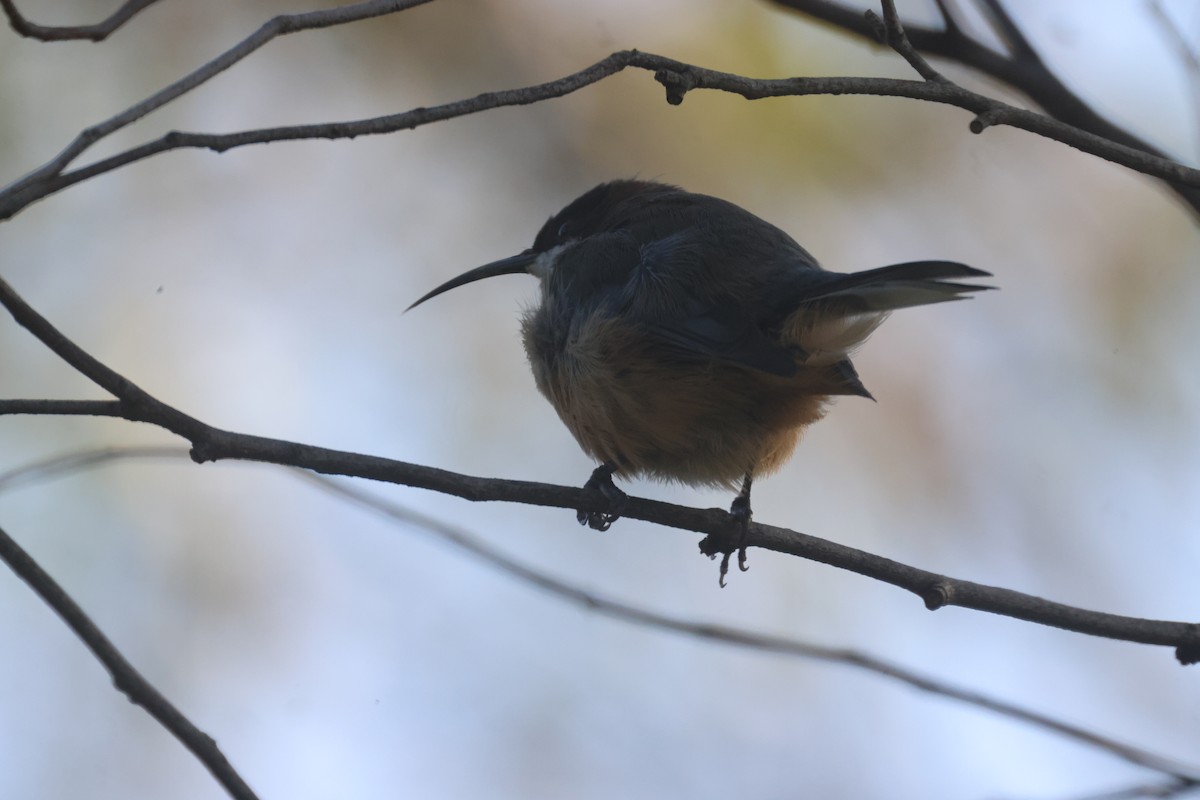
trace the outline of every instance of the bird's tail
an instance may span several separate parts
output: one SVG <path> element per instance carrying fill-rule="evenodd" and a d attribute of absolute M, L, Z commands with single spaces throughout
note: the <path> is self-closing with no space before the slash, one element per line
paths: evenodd
<path fill-rule="evenodd" d="M 798 288 L 787 304 L 792 310 L 782 330 L 784 340 L 802 349 L 807 355 L 806 364 L 813 366 L 838 365 L 873 332 L 891 311 L 902 308 L 962 299 L 974 292 L 995 288 L 987 285 L 963 283 L 953 279 L 990 278 L 990 273 L 955 262 L 941 261 L 922 261 L 894 265 L 852 274 L 822 273 L 818 279 Z M 857 381 L 847 381 L 847 390 L 843 393 L 868 395 Z"/>
<path fill-rule="evenodd" d="M 953 261 L 920 261 L 899 264 L 851 274 L 826 274 L 826 278 L 795 299 L 797 306 L 812 304 L 818 305 L 827 313 L 844 313 L 885 312 L 902 308 L 961 299 L 970 293 L 995 288 L 985 285 L 962 283 L 952 279 L 990 278 L 991 274 Z"/>

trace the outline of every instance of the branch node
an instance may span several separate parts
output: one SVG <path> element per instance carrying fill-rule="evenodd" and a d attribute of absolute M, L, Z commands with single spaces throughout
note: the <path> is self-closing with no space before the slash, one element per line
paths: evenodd
<path fill-rule="evenodd" d="M 868 24 L 873 30 L 877 38 L 881 37 L 881 41 L 903 57 L 909 64 L 924 80 L 944 84 L 950 82 L 930 65 L 923 56 L 911 43 L 906 33 L 895 4 L 895 0 L 881 0 L 884 21 L 880 22 L 878 17 L 869 11 Z"/>
<path fill-rule="evenodd" d="M 945 581 L 941 581 L 932 585 L 923 591 L 921 595 L 927 609 L 933 611 L 937 610 L 949 604 L 951 601 L 953 593 L 953 586 L 949 583 Z"/>
<path fill-rule="evenodd" d="M 663 85 L 666 91 L 666 101 L 672 105 L 680 105 L 688 91 L 696 88 L 697 84 L 695 77 L 690 72 L 664 68 L 656 71 L 655 76 L 656 81 Z"/>
<path fill-rule="evenodd" d="M 202 464 L 218 460 L 216 458 L 208 436 L 192 442 L 187 454 L 195 464 Z"/>
<path fill-rule="evenodd" d="M 865 19 L 871 35 L 878 43 L 885 46 L 889 45 L 887 29 L 884 23 L 878 15 L 872 10 L 868 9 L 864 14 Z"/>
<path fill-rule="evenodd" d="M 975 134 L 979 134 L 988 128 L 1000 122 L 1001 118 L 1001 112 L 997 109 L 992 108 L 985 111 L 977 115 L 971 122 L 969 126 L 970 131 Z"/>
<path fill-rule="evenodd" d="M 1187 666 L 1200 663 L 1200 624 L 1193 625 L 1196 635 L 1196 641 L 1180 645 L 1176 649 L 1175 654 L 1177 659 L 1181 665 Z"/>

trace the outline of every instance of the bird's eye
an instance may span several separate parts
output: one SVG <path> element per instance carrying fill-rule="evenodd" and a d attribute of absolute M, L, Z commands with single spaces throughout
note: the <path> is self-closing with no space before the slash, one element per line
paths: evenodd
<path fill-rule="evenodd" d="M 563 223 L 559 228 L 557 232 L 556 237 L 560 240 L 564 239 L 568 233 L 569 227 L 569 223 Z"/>

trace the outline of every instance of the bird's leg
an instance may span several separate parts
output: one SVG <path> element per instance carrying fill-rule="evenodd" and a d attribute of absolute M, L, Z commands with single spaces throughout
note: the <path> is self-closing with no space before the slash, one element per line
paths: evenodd
<path fill-rule="evenodd" d="M 719 573 L 719 585 L 724 588 L 732 555 L 736 551 L 738 555 L 738 566 L 741 571 L 748 571 L 746 556 L 746 543 L 752 516 L 750 497 L 752 482 L 752 470 L 745 474 L 741 489 L 731 505 L 729 512 L 733 529 L 730 533 L 722 536 L 710 535 L 703 540 L 700 546 L 701 552 L 713 558 L 718 554 L 722 555 Z"/>
<path fill-rule="evenodd" d="M 577 519 L 581 525 L 585 525 L 595 530 L 605 531 L 620 517 L 628 498 L 626 494 L 614 485 L 612 477 L 617 468 L 615 464 L 608 462 L 596 468 L 584 486 L 584 489 L 598 492 L 607 500 L 609 508 L 605 511 L 593 511 L 577 510 Z"/>
<path fill-rule="evenodd" d="M 735 498 L 730 508 L 730 514 L 743 528 L 748 526 L 752 516 L 750 497 L 753 479 L 751 473 L 747 472 L 745 476 L 739 493 Z"/>
<path fill-rule="evenodd" d="M 751 489 L 753 480 L 751 472 L 747 472 L 745 476 L 739 493 L 732 502 L 729 513 L 737 526 L 737 531 L 735 543 L 738 554 L 738 564 L 739 570 L 744 572 L 748 570 L 747 561 L 746 542 L 752 517 L 750 498 Z M 730 553 L 726 553 L 722 561 L 721 574 L 722 586 L 724 577 L 727 572 Z"/>

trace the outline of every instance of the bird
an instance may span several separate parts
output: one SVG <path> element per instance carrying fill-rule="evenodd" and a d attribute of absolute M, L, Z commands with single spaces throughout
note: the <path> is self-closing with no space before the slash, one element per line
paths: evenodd
<path fill-rule="evenodd" d="M 721 585 L 734 549 L 745 570 L 745 534 L 751 519 L 750 493 L 754 481 L 779 469 L 790 458 L 804 430 L 824 416 L 831 400 L 842 395 L 873 399 L 849 358 L 893 310 L 962 299 L 992 286 L 966 282 L 992 274 L 951 260 L 914 261 L 853 273 L 829 272 L 785 231 L 731 202 L 655 181 L 622 178 L 594 186 L 548 219 L 527 250 L 466 272 L 438 286 L 410 305 L 408 311 L 449 290 L 487 278 L 524 272 L 540 280 L 540 298 L 520 317 L 522 339 L 536 385 L 586 454 L 599 463 L 583 488 L 601 493 L 608 510 L 576 512 L 579 523 L 605 531 L 619 518 L 627 497 L 612 480 L 641 477 L 738 492 L 729 510 L 743 537 L 722 548 Z"/>

